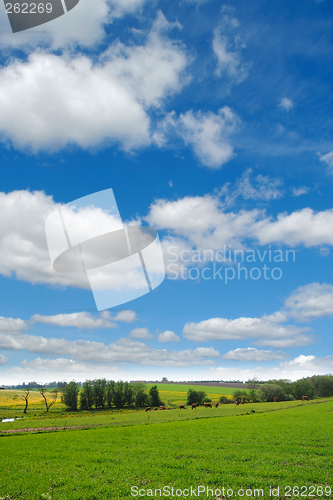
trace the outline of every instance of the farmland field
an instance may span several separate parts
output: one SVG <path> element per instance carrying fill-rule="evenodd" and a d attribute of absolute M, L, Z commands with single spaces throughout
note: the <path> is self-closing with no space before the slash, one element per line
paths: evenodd
<path fill-rule="evenodd" d="M 285 486 L 303 487 L 303 498 L 333 498 L 326 487 L 331 486 L 333 458 L 333 399 L 304 404 L 298 401 L 279 403 L 262 403 L 242 405 L 220 405 L 219 409 L 178 410 L 147 413 L 141 410 L 81 412 L 67 415 L 59 408 L 46 417 L 34 416 L 11 423 L 2 423 L 0 431 L 27 428 L 64 427 L 65 418 L 69 427 L 81 426 L 87 429 L 40 433 L 0 434 L 0 497 L 7 499 L 85 500 L 135 498 L 131 494 L 131 486 L 138 486 L 144 492 L 168 486 L 177 489 L 196 488 L 200 485 L 215 489 L 228 488 L 233 490 L 233 495 L 221 493 L 220 498 L 236 498 L 238 489 L 263 488 L 264 498 L 269 498 L 269 487 L 281 487 L 275 498 L 295 498 L 301 495 L 285 496 Z M 314 489 L 304 490 L 313 485 Z M 208 498 L 203 493 L 200 498 Z"/>

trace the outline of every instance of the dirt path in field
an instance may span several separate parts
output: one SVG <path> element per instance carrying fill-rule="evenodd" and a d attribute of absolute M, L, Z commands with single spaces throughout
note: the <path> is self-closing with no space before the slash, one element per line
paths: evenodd
<path fill-rule="evenodd" d="M 67 430 L 83 429 L 87 427 L 85 426 L 70 426 L 66 427 L 51 427 L 33 428 L 13 429 L 1 431 L 0 430 L 0 434 L 6 434 L 21 433 L 34 432 L 38 433 L 43 432 L 57 431 L 59 430 L 63 431 L 69 429 Z"/>

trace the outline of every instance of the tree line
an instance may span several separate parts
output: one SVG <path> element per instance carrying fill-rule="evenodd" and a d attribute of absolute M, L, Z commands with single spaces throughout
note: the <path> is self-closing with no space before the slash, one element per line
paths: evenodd
<path fill-rule="evenodd" d="M 81 391 L 78 383 L 74 381 L 65 384 L 62 389 L 61 400 L 69 409 L 75 411 L 79 409 L 84 410 L 90 410 L 93 408 L 122 408 L 126 405 L 140 407 L 154 406 L 154 407 L 162 405 L 157 387 L 156 385 L 152 386 L 146 393 L 146 385 L 142 382 L 127 382 L 102 379 L 96 379 L 94 380 L 87 380 L 82 384 Z"/>
<path fill-rule="evenodd" d="M 301 400 L 304 395 L 310 399 L 322 397 L 328 397 L 333 396 L 333 375 L 317 375 L 300 379 L 294 382 L 284 379 L 273 379 L 259 385 L 256 379 L 247 381 L 247 390 L 234 390 L 233 397 L 235 401 L 249 401 L 253 402 L 262 401 L 273 402 L 276 397 L 280 401 L 297 400 Z M 222 401 L 223 396 L 220 402 L 228 402 Z"/>

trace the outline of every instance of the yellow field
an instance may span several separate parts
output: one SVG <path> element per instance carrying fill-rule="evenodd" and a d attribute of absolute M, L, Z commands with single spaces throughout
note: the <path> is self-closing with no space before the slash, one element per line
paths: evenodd
<path fill-rule="evenodd" d="M 0 407 L 15 407 L 20 408 L 25 406 L 25 402 L 22 396 L 27 393 L 22 390 L 0 390 Z M 38 391 L 31 391 L 29 395 L 29 405 L 44 405 L 44 401 L 42 397 Z M 47 398 L 50 399 L 50 393 L 45 393 Z M 58 401 L 60 401 L 60 394 L 58 397 Z"/>

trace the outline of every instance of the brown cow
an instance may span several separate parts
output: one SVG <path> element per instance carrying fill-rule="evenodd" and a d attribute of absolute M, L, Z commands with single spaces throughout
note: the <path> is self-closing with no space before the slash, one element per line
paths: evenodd
<path fill-rule="evenodd" d="M 158 409 L 162 410 L 166 410 L 167 409 L 163 406 L 159 406 L 161 407 Z"/>
<path fill-rule="evenodd" d="M 212 405 L 209 403 L 204 403 L 204 407 L 208 408 L 212 408 Z"/>
<path fill-rule="evenodd" d="M 244 404 L 244 401 L 240 401 L 240 404 Z"/>
<path fill-rule="evenodd" d="M 219 404 L 217 401 L 215 404 L 216 409 L 217 407 L 218 409 Z"/>
<path fill-rule="evenodd" d="M 237 401 L 234 403 L 237 405 L 239 405 L 239 402 Z"/>
<path fill-rule="evenodd" d="M 274 402 L 279 402 L 279 398 L 278 397 L 274 397 Z"/>
<path fill-rule="evenodd" d="M 159 409 L 156 407 L 155 406 L 154 411 L 157 411 Z"/>
<path fill-rule="evenodd" d="M 179 405 L 179 409 L 185 409 L 185 406 L 181 404 Z"/>
<path fill-rule="evenodd" d="M 309 401 L 309 398 L 306 396 L 302 396 L 302 400 L 305 401 Z"/>
<path fill-rule="evenodd" d="M 151 407 L 147 407 L 145 410 L 146 412 L 151 411 Z"/>
<path fill-rule="evenodd" d="M 194 403 L 191 405 L 191 408 L 192 410 L 197 408 L 198 404 Z"/>

